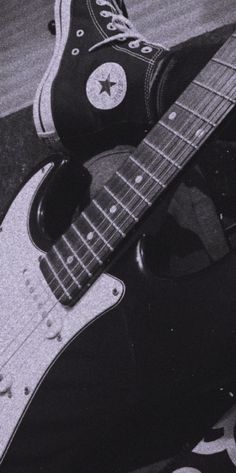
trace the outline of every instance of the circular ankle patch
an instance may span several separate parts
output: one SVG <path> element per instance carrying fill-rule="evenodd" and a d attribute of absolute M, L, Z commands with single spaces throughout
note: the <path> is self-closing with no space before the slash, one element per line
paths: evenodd
<path fill-rule="evenodd" d="M 105 110 L 112 109 L 116 107 L 124 100 L 127 90 L 127 81 L 126 74 L 122 66 L 116 63 L 112 63 L 108 62 L 110 63 L 105 63 L 95 69 L 91 74 L 87 82 L 86 87 L 86 92 L 88 99 L 93 106 L 98 109 Z"/>

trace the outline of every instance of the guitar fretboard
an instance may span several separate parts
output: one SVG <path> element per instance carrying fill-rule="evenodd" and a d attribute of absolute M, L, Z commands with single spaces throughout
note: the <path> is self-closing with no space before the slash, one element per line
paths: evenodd
<path fill-rule="evenodd" d="M 41 261 L 40 266 L 48 284 L 60 303 L 71 305 L 100 272 L 113 252 L 133 227 L 142 217 L 145 212 L 181 170 L 233 108 L 236 102 L 236 34 L 233 34 L 154 127 L 144 139 L 134 152 L 100 191 L 81 215 L 58 241 Z"/>

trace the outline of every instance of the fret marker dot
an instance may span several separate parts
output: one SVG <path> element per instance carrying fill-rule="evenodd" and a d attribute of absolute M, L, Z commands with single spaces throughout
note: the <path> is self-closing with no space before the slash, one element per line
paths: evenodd
<path fill-rule="evenodd" d="M 73 262 L 74 258 L 72 255 L 68 257 L 67 260 L 67 264 L 71 264 Z"/>
<path fill-rule="evenodd" d="M 93 232 L 89 232 L 87 236 L 87 240 L 91 241 L 92 240 L 94 235 Z"/>
<path fill-rule="evenodd" d="M 135 179 L 135 183 L 139 184 L 140 183 L 142 182 L 143 178 L 141 175 L 138 175 Z"/>
<path fill-rule="evenodd" d="M 196 137 L 200 137 L 204 135 L 204 133 L 205 133 L 203 129 L 198 129 L 196 133 L 195 134 Z"/>
<path fill-rule="evenodd" d="M 114 204 L 110 209 L 110 213 L 113 214 L 117 211 L 117 208 Z"/>
<path fill-rule="evenodd" d="M 173 113 L 170 113 L 168 117 L 170 121 L 171 120 L 175 120 L 175 119 L 177 115 L 177 113 L 175 112 L 171 112 Z"/>

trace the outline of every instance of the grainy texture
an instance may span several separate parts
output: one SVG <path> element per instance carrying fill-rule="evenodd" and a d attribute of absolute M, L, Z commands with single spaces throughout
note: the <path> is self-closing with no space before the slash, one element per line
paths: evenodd
<path fill-rule="evenodd" d="M 47 24 L 53 17 L 53 0 L 1 0 L 0 30 L 0 62 L 1 66 L 0 83 L 1 106 L 0 118 L 31 104 L 39 81 L 51 57 L 54 43 L 54 38 L 47 29 Z M 157 41 L 169 47 L 187 39 L 236 20 L 235 0 L 174 0 L 126 0 L 129 15 L 140 31 L 152 41 Z"/>
<path fill-rule="evenodd" d="M 170 0 L 127 0 L 127 4 L 130 15 L 137 25 L 139 30 L 147 34 L 150 39 L 154 41 L 158 39 L 162 43 L 169 47 L 184 41 L 189 38 L 214 29 L 228 23 L 235 21 L 236 17 L 235 0 Z"/>
<path fill-rule="evenodd" d="M 53 0 L 1 0 L 0 33 L 0 54 L 1 66 L 0 83 L 1 105 L 0 116 L 5 116 L 26 106 L 31 103 L 38 83 L 52 54 L 54 39 L 47 30 L 47 23 L 53 16 Z M 172 46 L 188 38 L 213 29 L 224 24 L 236 21 L 235 0 L 168 0 L 127 0 L 127 4 L 130 15 L 139 29 L 153 41 L 157 40 L 168 46 Z M 0 121 L 0 134 L 1 138 L 0 149 L 0 172 L 1 176 L 0 197 L 0 217 L 12 198 L 17 188 L 34 166 L 45 158 L 48 153 L 47 147 L 37 139 L 33 126 L 31 108 L 27 108 Z M 141 470 L 139 473 L 160 471 L 161 465 L 156 464 Z M 216 33 L 212 37 L 213 43 Z"/>
<path fill-rule="evenodd" d="M 0 116 L 4 116 L 22 108 L 30 104 L 35 93 L 35 90 L 53 50 L 54 38 L 47 29 L 47 23 L 53 16 L 53 1 L 45 0 L 36 0 L 32 1 L 24 0 L 2 0 L 1 4 L 0 27 L 0 62 L 1 66 L 0 83 L 1 105 Z"/>

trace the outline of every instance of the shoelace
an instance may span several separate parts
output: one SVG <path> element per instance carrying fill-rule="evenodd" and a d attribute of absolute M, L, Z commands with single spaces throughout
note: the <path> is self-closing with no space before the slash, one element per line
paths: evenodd
<path fill-rule="evenodd" d="M 104 0 L 102 5 L 105 6 L 107 5 L 113 11 L 103 10 L 105 14 L 104 16 L 111 18 L 111 22 L 116 30 L 120 31 L 113 35 L 108 37 L 92 46 L 89 50 L 89 53 L 96 49 L 109 43 L 116 41 L 124 41 L 129 38 L 134 38 L 133 45 L 135 48 L 140 46 L 140 42 L 142 41 L 148 44 L 150 44 L 142 34 L 140 34 L 129 19 L 125 17 L 119 7 L 115 8 L 109 0 Z M 152 43 L 152 45 L 158 46 L 164 49 L 168 49 L 157 43 Z"/>

